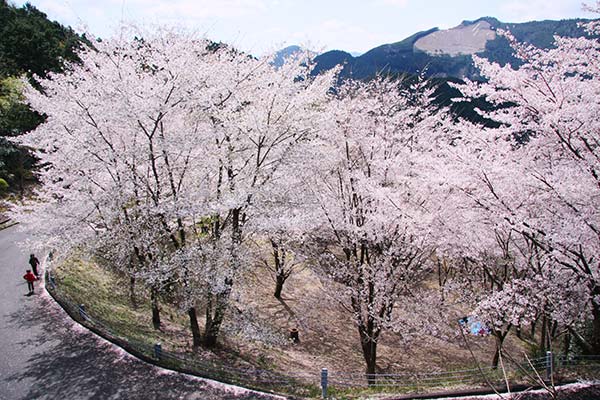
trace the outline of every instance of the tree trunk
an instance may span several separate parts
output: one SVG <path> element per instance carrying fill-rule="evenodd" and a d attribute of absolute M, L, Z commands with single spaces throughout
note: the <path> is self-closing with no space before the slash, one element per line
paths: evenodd
<path fill-rule="evenodd" d="M 276 278 L 276 284 L 275 288 L 274 297 L 278 299 L 281 299 L 281 295 L 284 283 L 285 283 L 285 277 L 281 276 L 282 275 L 277 275 Z"/>
<path fill-rule="evenodd" d="M 157 294 L 155 289 L 151 289 L 151 293 L 152 315 L 152 321 L 154 329 L 160 329 L 161 322 L 160 317 L 160 313 Z"/>
<path fill-rule="evenodd" d="M 541 333 L 539 350 L 540 348 L 540 355 L 545 355 L 547 347 L 548 335 L 548 325 L 546 315 L 543 315 L 542 318 Z"/>
<path fill-rule="evenodd" d="M 570 334 L 572 335 L 572 339 L 576 342 L 578 346 L 582 348 L 584 353 L 590 355 L 590 354 L 594 354 L 593 349 L 593 347 L 584 337 L 571 327 L 568 328 Z"/>
<path fill-rule="evenodd" d="M 229 288 L 226 292 L 215 295 L 215 300 L 213 303 L 213 299 L 210 299 L 206 309 L 206 322 L 203 343 L 205 347 L 210 348 L 216 347 L 222 322 L 229 303 L 229 296 L 231 289 Z"/>
<path fill-rule="evenodd" d="M 136 309 L 138 308 L 137 300 L 135 290 L 136 277 L 132 276 L 131 275 L 130 280 L 129 288 L 130 300 L 133 308 Z"/>
<path fill-rule="evenodd" d="M 193 307 L 188 310 L 188 314 L 190 319 L 190 325 L 192 333 L 193 341 L 193 347 L 197 347 L 201 345 L 202 342 L 200 330 L 197 317 L 196 309 L 197 308 Z"/>
<path fill-rule="evenodd" d="M 214 296 L 214 302 L 211 294 L 209 298 L 206 309 L 205 329 L 203 341 L 205 347 L 210 348 L 216 347 L 221 326 L 226 312 L 229 305 L 229 301 L 234 281 L 232 277 L 225 278 L 225 290 Z M 229 255 L 233 277 L 238 271 L 240 266 L 240 262 L 238 253 L 239 249 L 238 245 L 242 242 L 242 222 L 240 218 L 240 208 L 231 210 L 231 234 L 232 244 Z"/>
<path fill-rule="evenodd" d="M 591 350 L 594 355 L 600 354 L 600 306 L 596 305 L 592 299 L 592 318 L 593 316 L 592 327 Z"/>
<path fill-rule="evenodd" d="M 22 175 L 20 175 L 19 178 L 19 189 L 20 199 L 23 199 L 24 197 L 24 179 Z"/>
<path fill-rule="evenodd" d="M 364 332 L 364 328 L 359 327 L 359 332 L 361 340 L 361 345 L 363 354 L 366 364 L 366 375 L 368 384 L 372 385 L 376 384 L 376 380 L 375 376 L 376 370 L 377 346 L 377 341 L 373 338 L 372 334 L 370 335 Z"/>
<path fill-rule="evenodd" d="M 276 285 L 274 294 L 274 298 L 281 299 L 281 293 L 286 279 L 284 270 L 283 269 L 283 265 L 284 261 L 280 255 L 279 244 L 275 240 L 271 239 L 270 241 L 272 246 L 272 253 L 275 266 L 276 276 Z"/>
<path fill-rule="evenodd" d="M 18 163 L 19 165 L 17 171 L 17 176 L 18 178 L 20 198 L 24 198 L 24 185 L 26 169 L 25 170 L 24 152 L 24 148 L 23 150 L 19 149 L 18 152 Z"/>
<path fill-rule="evenodd" d="M 237 208 L 232 210 L 232 242 L 235 246 L 236 245 L 241 243 L 241 233 L 242 235 L 240 220 L 240 210 L 241 209 Z M 231 255 L 235 255 L 237 254 L 233 254 Z"/>
<path fill-rule="evenodd" d="M 497 343 L 496 346 L 495 351 L 492 362 L 492 367 L 493 369 L 497 369 L 499 362 L 500 348 Z"/>
<path fill-rule="evenodd" d="M 499 362 L 500 353 L 502 349 L 504 341 L 510 330 L 513 325 L 509 325 L 505 332 L 493 330 L 492 333 L 495 338 L 496 346 L 494 355 L 492 361 L 492 368 L 497 369 Z"/>
<path fill-rule="evenodd" d="M 367 381 L 370 386 L 376 384 L 376 379 L 375 377 L 376 369 L 377 347 L 377 343 L 371 340 L 367 342 L 362 344 L 362 349 L 366 364 L 366 369 Z"/>
<path fill-rule="evenodd" d="M 537 317 L 531 324 L 530 336 L 535 343 L 535 333 L 537 328 L 537 324 L 539 317 Z"/>
<path fill-rule="evenodd" d="M 564 355 L 564 359 L 567 360 L 568 360 L 568 358 L 571 346 L 571 334 L 567 332 L 564 337 L 563 349 Z"/>
<path fill-rule="evenodd" d="M 585 354 L 592 355 L 596 355 L 600 354 L 600 307 L 593 299 L 600 295 L 600 287 L 595 286 L 590 290 L 592 298 L 591 302 L 592 326 L 591 339 L 587 340 L 578 332 L 571 327 L 568 328 L 573 340 L 580 346 Z"/>

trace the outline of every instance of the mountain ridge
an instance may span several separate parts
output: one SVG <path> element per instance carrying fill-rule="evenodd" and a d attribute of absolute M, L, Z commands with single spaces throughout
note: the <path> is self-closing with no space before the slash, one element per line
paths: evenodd
<path fill-rule="evenodd" d="M 485 16 L 474 20 L 464 20 L 455 27 L 443 30 L 436 27 L 416 33 L 400 41 L 380 45 L 356 57 L 343 50 L 332 50 L 318 55 L 314 60 L 316 64 L 315 73 L 330 69 L 338 65 L 343 65 L 341 76 L 362 79 L 368 78 L 380 73 L 393 73 L 424 74 L 430 77 L 445 77 L 478 79 L 479 75 L 472 62 L 473 53 L 504 65 L 508 63 L 517 67 L 520 62 L 513 54 L 507 39 L 494 33 L 499 29 L 510 31 L 518 41 L 529 43 L 537 47 L 548 48 L 553 45 L 555 35 L 571 37 L 578 37 L 587 35 L 580 24 L 591 20 L 585 19 L 574 19 L 531 21 L 522 23 L 507 23 L 490 16 Z M 445 40 L 452 43 L 444 43 Z"/>

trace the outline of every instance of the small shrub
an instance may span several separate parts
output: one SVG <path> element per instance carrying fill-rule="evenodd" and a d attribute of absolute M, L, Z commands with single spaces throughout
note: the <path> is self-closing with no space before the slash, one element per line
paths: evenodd
<path fill-rule="evenodd" d="M 0 194 L 1 194 L 5 193 L 8 189 L 9 188 L 9 184 L 2 178 L 0 178 Z"/>

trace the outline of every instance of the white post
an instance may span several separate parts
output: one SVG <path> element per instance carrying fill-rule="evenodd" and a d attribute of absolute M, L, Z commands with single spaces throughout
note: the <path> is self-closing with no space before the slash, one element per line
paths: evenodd
<path fill-rule="evenodd" d="M 159 360 L 161 359 L 162 355 L 162 346 L 160 342 L 159 342 L 154 345 L 154 354 L 156 359 Z"/>
<path fill-rule="evenodd" d="M 553 355 L 551 351 L 547 351 L 546 354 L 546 376 L 547 380 L 551 380 L 553 371 Z"/>
<path fill-rule="evenodd" d="M 84 304 L 80 304 L 79 307 L 79 312 L 80 316 L 83 320 L 87 320 L 88 319 L 88 315 L 87 315 L 85 306 Z"/>

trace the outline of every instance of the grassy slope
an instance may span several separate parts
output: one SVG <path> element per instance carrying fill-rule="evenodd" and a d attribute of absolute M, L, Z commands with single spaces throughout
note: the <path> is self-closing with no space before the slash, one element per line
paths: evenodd
<path fill-rule="evenodd" d="M 138 308 L 132 307 L 128 291 L 129 282 L 89 262 L 74 259 L 57 267 L 55 273 L 60 292 L 73 304 L 85 304 L 88 312 L 93 318 L 101 320 L 115 335 L 149 345 L 160 341 L 166 351 L 206 360 L 215 360 L 231 366 L 276 370 L 285 373 L 308 372 L 317 376 L 321 368 L 326 367 L 331 371 L 348 371 L 360 374 L 364 369 L 357 332 L 348 317 L 324 291 L 315 275 L 309 269 L 291 277 L 284 288 L 282 302 L 272 296 L 273 285 L 264 267 L 257 267 L 245 280 L 246 284 L 236 294 L 239 300 L 231 312 L 248 314 L 250 318 L 258 318 L 262 330 L 284 338 L 290 328 L 297 327 L 300 331 L 301 344 L 293 345 L 285 340 L 265 343 L 237 333 L 235 325 L 226 326 L 227 336 L 223 338 L 222 347 L 212 352 L 201 349 L 192 350 L 186 314 L 168 306 L 162 305 L 163 328 L 159 331 L 152 329 L 149 296 L 145 290 L 138 288 Z M 407 344 L 399 334 L 384 333 L 380 341 L 378 364 L 385 373 L 411 373 L 441 371 L 474 367 L 474 362 L 459 336 L 429 337 Z M 493 345 L 492 338 L 471 338 L 472 345 L 479 360 L 485 365 L 491 360 Z M 523 347 L 514 339 L 509 337 L 508 346 L 516 351 Z M 454 314 L 448 316 L 449 320 L 456 318 Z"/>
<path fill-rule="evenodd" d="M 163 317 L 166 323 L 163 332 L 152 329 L 149 294 L 139 286 L 136 294 L 138 306 L 134 308 L 131 303 L 128 291 L 128 283 L 114 274 L 100 268 L 92 262 L 76 259 L 72 259 L 58 267 L 55 271 L 57 283 L 61 294 L 70 302 L 76 304 L 84 304 L 88 313 L 110 328 L 115 335 L 151 345 L 157 342 L 161 342 L 168 346 L 179 347 L 179 341 L 173 336 L 183 334 L 183 318 L 170 308 L 164 310 Z"/>

